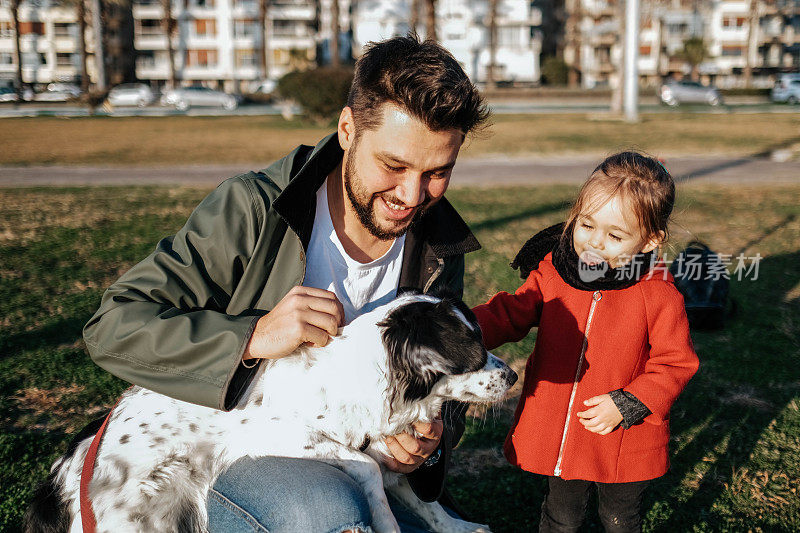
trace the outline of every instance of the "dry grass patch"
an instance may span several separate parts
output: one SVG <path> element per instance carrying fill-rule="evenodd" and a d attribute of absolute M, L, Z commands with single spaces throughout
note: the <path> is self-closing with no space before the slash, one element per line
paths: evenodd
<path fill-rule="evenodd" d="M 0 165 L 68 165 L 147 166 L 187 164 L 267 164 L 283 156 L 299 144 L 313 144 L 333 130 L 271 116 L 247 117 L 184 117 L 136 117 L 34 118 L 4 119 L 0 134 Z M 800 140 L 800 122 L 793 114 L 746 114 L 713 115 L 678 113 L 643 114 L 641 122 L 633 125 L 617 121 L 593 120 L 581 114 L 557 115 L 497 115 L 487 131 L 469 139 L 462 150 L 466 157 L 500 154 L 513 156 L 588 153 L 600 155 L 627 148 L 639 148 L 658 155 L 711 153 L 747 155 L 793 144 Z"/>

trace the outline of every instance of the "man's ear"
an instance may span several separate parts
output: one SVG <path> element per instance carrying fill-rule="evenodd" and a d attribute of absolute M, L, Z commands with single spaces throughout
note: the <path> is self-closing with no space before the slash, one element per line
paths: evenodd
<path fill-rule="evenodd" d="M 355 123 L 352 110 L 349 106 L 345 106 L 341 111 L 338 123 L 337 130 L 339 143 L 343 150 L 349 150 L 353 143 L 355 138 Z"/>
<path fill-rule="evenodd" d="M 659 245 L 663 243 L 666 237 L 665 233 L 663 231 L 659 231 L 657 235 L 648 240 L 640 252 L 644 253 L 648 253 L 653 250 L 657 248 Z"/>

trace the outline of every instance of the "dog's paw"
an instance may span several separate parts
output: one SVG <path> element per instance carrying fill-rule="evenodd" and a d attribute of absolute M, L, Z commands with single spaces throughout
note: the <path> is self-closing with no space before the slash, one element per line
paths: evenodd
<path fill-rule="evenodd" d="M 453 533 L 492 533 L 488 525 L 473 523 L 459 520 L 452 529 L 447 529 L 448 532 Z"/>

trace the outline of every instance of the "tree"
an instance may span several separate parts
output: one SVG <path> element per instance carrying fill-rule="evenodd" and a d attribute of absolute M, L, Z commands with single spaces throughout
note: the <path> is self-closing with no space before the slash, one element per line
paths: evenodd
<path fill-rule="evenodd" d="M 497 44 L 497 32 L 498 34 L 497 22 L 498 0 L 489 0 L 488 21 L 487 25 L 489 38 L 488 40 L 489 56 L 489 63 L 487 66 L 487 85 L 489 89 L 495 89 L 497 80 L 495 78 L 496 68 Z"/>
<path fill-rule="evenodd" d="M 425 0 L 426 16 L 426 39 L 430 39 L 436 41 L 438 40 L 436 30 L 436 0 Z"/>
<path fill-rule="evenodd" d="M 16 70 L 15 79 L 15 86 L 19 99 L 22 99 L 23 86 L 22 73 L 22 57 L 20 43 L 19 0 L 11 0 L 11 9 L 13 18 L 15 39 Z"/>
<path fill-rule="evenodd" d="M 169 75 L 169 88 L 175 88 L 177 85 L 177 79 L 173 46 L 172 43 L 172 37 L 177 25 L 172 13 L 171 4 L 171 0 L 161 0 L 163 12 L 162 27 L 166 37 L 168 55 Z"/>
<path fill-rule="evenodd" d="M 420 0 L 412 0 L 411 3 L 410 9 L 409 26 L 409 30 L 414 33 L 417 33 L 419 22 Z"/>
<path fill-rule="evenodd" d="M 743 76 L 746 86 L 750 86 L 752 81 L 752 56 L 756 54 L 757 48 L 757 37 L 756 30 L 758 26 L 759 18 L 759 0 L 750 0 L 747 43 L 745 51 L 745 66 L 743 72 Z"/>
<path fill-rule="evenodd" d="M 567 13 L 565 25 L 565 48 L 571 51 L 572 57 L 564 57 L 569 68 L 568 73 L 568 87 L 573 88 L 578 87 L 580 69 L 581 45 L 581 38 L 579 25 L 582 15 L 580 4 L 581 0 L 565 0 L 565 9 Z"/>
<path fill-rule="evenodd" d="M 62 0 L 64 5 L 70 7 L 75 7 L 77 14 L 77 19 L 79 35 L 78 44 L 80 59 L 79 71 L 81 92 L 86 93 L 89 87 L 89 79 L 87 71 L 87 58 L 86 31 L 87 25 L 86 20 L 87 14 L 85 0 Z"/>
<path fill-rule="evenodd" d="M 707 49 L 704 40 L 700 37 L 692 37 L 684 41 L 683 48 L 679 54 L 680 58 L 689 64 L 691 68 L 691 79 L 697 81 L 699 78 L 699 66 L 708 56 Z"/>
<path fill-rule="evenodd" d="M 339 41 L 340 25 L 339 27 L 340 9 L 338 0 L 331 0 L 331 32 L 330 45 L 331 65 L 337 68 L 340 64 Z"/>
<path fill-rule="evenodd" d="M 262 74 L 262 78 L 266 80 L 268 77 L 268 63 L 267 59 L 268 49 L 268 34 L 269 34 L 267 26 L 269 9 L 271 5 L 271 0 L 259 0 L 258 26 L 261 32 L 261 43 L 259 51 L 259 56 L 260 66 Z"/>

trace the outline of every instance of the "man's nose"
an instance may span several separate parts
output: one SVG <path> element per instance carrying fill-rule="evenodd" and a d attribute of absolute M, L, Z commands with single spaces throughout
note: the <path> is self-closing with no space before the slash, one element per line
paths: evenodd
<path fill-rule="evenodd" d="M 425 196 L 425 178 L 420 174 L 408 173 L 395 189 L 396 196 L 405 206 L 414 207 L 423 203 Z"/>

